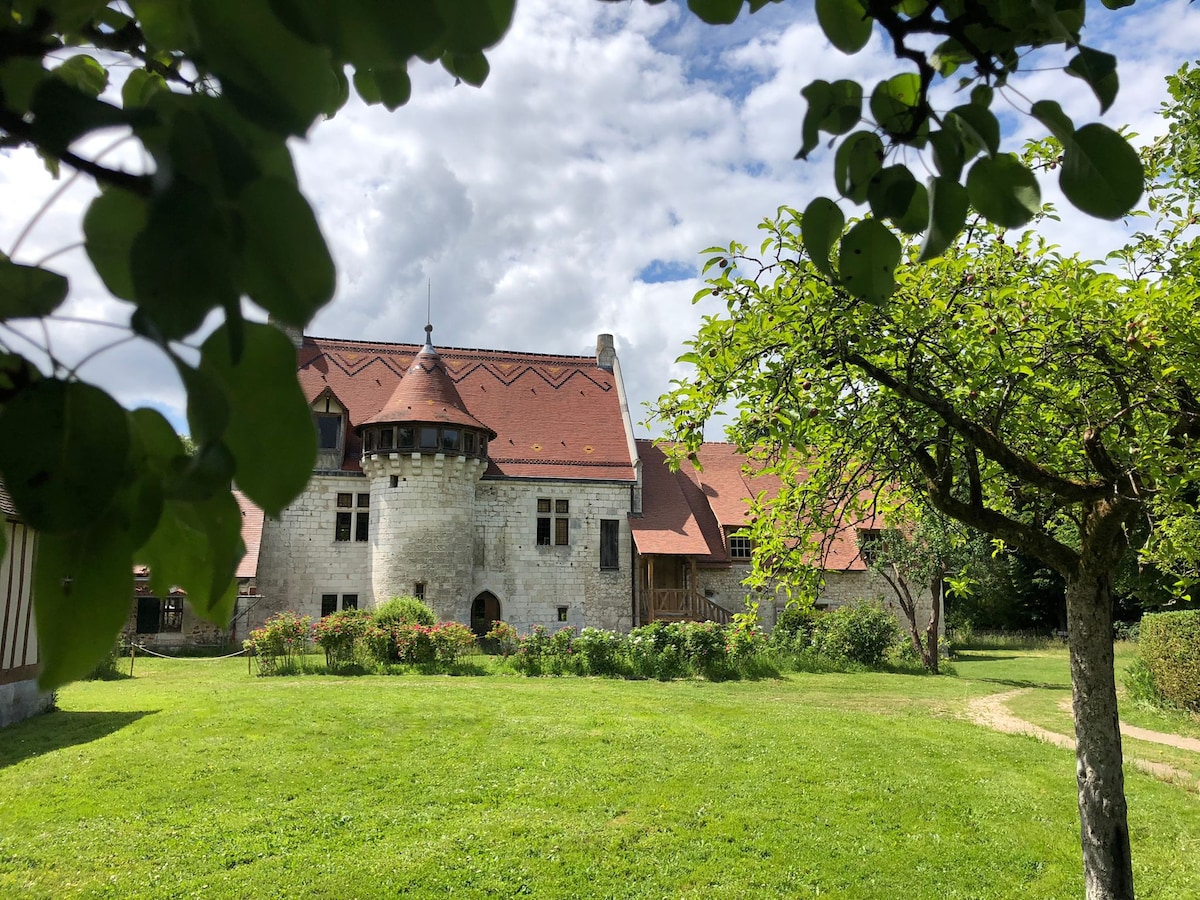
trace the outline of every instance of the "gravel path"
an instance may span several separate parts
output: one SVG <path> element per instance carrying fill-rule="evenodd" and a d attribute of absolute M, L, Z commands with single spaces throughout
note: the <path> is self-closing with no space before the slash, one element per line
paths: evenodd
<path fill-rule="evenodd" d="M 1027 687 L 978 698 L 968 703 L 967 714 L 971 720 L 985 727 L 1006 733 L 1025 734 L 1060 747 L 1074 749 L 1075 742 L 1072 737 L 1048 730 L 1017 717 L 1008 709 L 1007 702 L 1031 691 Z M 1132 726 L 1122 722 L 1120 726 L 1123 736 L 1200 753 L 1200 740 Z M 1191 773 L 1166 764 L 1133 758 L 1126 758 L 1127 763 L 1154 776 L 1168 781 L 1188 783 L 1200 788 L 1200 780 L 1195 779 Z M 1062 705 L 1070 712 L 1070 699 Z"/>

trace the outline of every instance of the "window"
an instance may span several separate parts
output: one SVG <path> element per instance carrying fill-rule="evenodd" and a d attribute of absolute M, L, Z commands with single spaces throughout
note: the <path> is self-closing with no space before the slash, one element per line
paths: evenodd
<path fill-rule="evenodd" d="M 749 560 L 752 556 L 752 541 L 748 536 L 740 535 L 731 535 L 729 539 L 729 552 L 731 559 L 740 560 Z"/>
<path fill-rule="evenodd" d="M 553 544 L 557 546 L 565 546 L 569 544 L 569 501 L 564 499 L 538 498 L 537 503 L 537 544 L 543 546 L 551 545 L 551 536 L 553 533 Z M 553 508 L 553 516 L 550 515 Z"/>
<path fill-rule="evenodd" d="M 398 440 L 397 444 L 400 449 L 412 449 L 414 446 L 414 429 L 410 427 L 400 427 L 398 430 Z"/>
<path fill-rule="evenodd" d="M 600 569 L 605 570 L 619 570 L 619 520 L 602 519 L 600 523 Z"/>
<path fill-rule="evenodd" d="M 162 617 L 160 631 L 165 632 L 182 632 L 183 599 L 178 596 L 168 596 L 162 600 Z"/>
<path fill-rule="evenodd" d="M 418 599 L 423 601 L 425 599 L 426 585 L 424 582 L 416 582 L 414 585 L 413 595 Z"/>
<path fill-rule="evenodd" d="M 355 542 L 365 542 L 369 540 L 369 512 L 357 512 L 355 520 Z"/>
<path fill-rule="evenodd" d="M 443 429 L 441 439 L 441 447 L 443 451 L 450 452 L 454 452 L 459 450 L 459 431 L 456 429 Z"/>
<path fill-rule="evenodd" d="M 323 618 L 334 613 L 337 609 L 337 594 L 321 594 L 321 617 Z"/>
<path fill-rule="evenodd" d="M 466 431 L 463 435 L 463 451 L 468 454 L 475 454 L 475 441 L 476 437 L 474 432 Z"/>
<path fill-rule="evenodd" d="M 559 606 L 557 609 L 557 621 L 566 623 L 568 620 L 568 606 Z"/>
<path fill-rule="evenodd" d="M 374 430 L 367 430 L 364 435 L 363 442 L 364 440 L 363 447 L 365 452 L 370 452 L 375 451 L 377 434 Z"/>
<path fill-rule="evenodd" d="M 420 449 L 438 449 L 438 429 L 434 427 L 422 427 L 419 434 L 420 440 Z"/>
<path fill-rule="evenodd" d="M 902 536 L 898 531 L 869 528 L 859 528 L 857 534 L 857 540 L 860 557 L 869 566 L 875 565 L 879 558 L 902 541 Z"/>
<path fill-rule="evenodd" d="M 389 450 L 393 448 L 394 444 L 394 429 L 390 428 L 382 428 L 379 433 L 379 443 L 378 445 L 381 450 Z"/>
<path fill-rule="evenodd" d="M 342 609 L 345 610 L 358 609 L 358 594 L 342 594 Z"/>
<path fill-rule="evenodd" d="M 341 427 L 341 415 L 324 413 L 314 415 L 318 437 L 318 445 L 320 450 L 336 450 L 340 447 Z"/>
<path fill-rule="evenodd" d="M 352 513 L 348 511 L 354 506 L 354 494 L 349 492 L 341 492 L 336 494 L 336 505 L 339 510 L 336 514 L 335 531 L 335 542 L 350 542 L 353 523 Z M 370 497 L 366 494 L 360 494 L 359 497 Z"/>
<path fill-rule="evenodd" d="M 399 475 L 391 475 L 389 483 L 390 487 L 394 488 L 398 487 L 399 481 Z"/>

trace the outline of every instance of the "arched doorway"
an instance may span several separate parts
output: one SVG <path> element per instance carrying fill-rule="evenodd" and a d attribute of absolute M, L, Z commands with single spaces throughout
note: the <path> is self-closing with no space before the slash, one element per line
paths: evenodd
<path fill-rule="evenodd" d="M 490 631 L 494 623 L 501 619 L 500 602 L 492 593 L 486 591 L 481 593 L 474 599 L 471 612 L 471 629 L 478 636 L 484 636 Z"/>

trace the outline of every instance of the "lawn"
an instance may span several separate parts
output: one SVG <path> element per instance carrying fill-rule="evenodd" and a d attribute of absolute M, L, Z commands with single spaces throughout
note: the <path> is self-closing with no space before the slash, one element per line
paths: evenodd
<path fill-rule="evenodd" d="M 7 897 L 547 897 L 1078 898 L 1082 885 L 1072 754 L 1027 738 L 987 732 L 961 718 L 966 700 L 1019 685 L 1064 685 L 1066 656 L 1001 651 L 957 663 L 959 676 L 805 675 L 748 683 L 648 682 L 512 677 L 249 678 L 242 660 L 139 661 L 135 679 L 72 685 L 60 694 L 61 710 L 0 732 L 0 896 Z M 1141 898 L 1200 897 L 1200 801 L 1194 793 L 1131 771 L 1128 782 L 1137 885 Z M 1034 695 L 1058 693 L 1061 687 L 1035 687 Z"/>

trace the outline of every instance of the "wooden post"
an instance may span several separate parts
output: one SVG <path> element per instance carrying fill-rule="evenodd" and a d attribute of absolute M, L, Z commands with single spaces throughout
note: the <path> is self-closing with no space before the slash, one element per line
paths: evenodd
<path fill-rule="evenodd" d="M 247 649 L 247 658 L 248 676 L 252 674 L 251 664 L 252 658 L 254 651 L 253 647 Z"/>
<path fill-rule="evenodd" d="M 130 669 L 129 673 L 130 677 L 133 677 L 134 671 L 134 662 L 136 654 L 136 648 L 137 646 L 135 642 L 130 642 Z"/>
<path fill-rule="evenodd" d="M 694 555 L 689 558 L 689 584 L 688 588 L 689 596 L 689 605 L 692 607 L 691 614 L 696 620 L 702 620 L 707 617 L 701 615 L 701 606 L 699 599 L 697 581 L 697 571 L 696 558 Z"/>
<path fill-rule="evenodd" d="M 654 557 L 650 555 L 647 559 L 647 605 L 648 623 L 643 624 L 648 624 L 655 621 L 654 608 Z"/>

